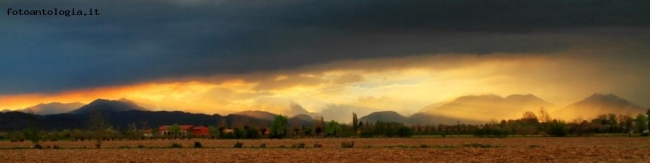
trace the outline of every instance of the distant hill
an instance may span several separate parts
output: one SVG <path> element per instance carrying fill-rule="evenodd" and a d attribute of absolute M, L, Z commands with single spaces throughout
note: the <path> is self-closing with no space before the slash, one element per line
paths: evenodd
<path fill-rule="evenodd" d="M 585 119 L 589 119 L 596 118 L 598 115 L 611 113 L 618 114 L 629 114 L 633 116 L 640 113 L 646 113 L 647 109 L 632 103 L 624 99 L 612 94 L 607 94 L 607 95 L 596 93 L 578 102 L 571 104 L 564 108 L 560 109 L 556 111 L 551 113 L 552 117 L 554 115 L 565 120 L 571 120 L 579 116 Z"/>
<path fill-rule="evenodd" d="M 367 115 L 371 114 L 373 110 L 371 109 L 360 107 L 353 106 L 349 105 L 327 105 L 322 111 L 323 118 L 327 120 L 327 121 L 332 120 L 339 122 L 347 123 L 352 121 L 352 117 L 353 113 L 355 113 L 359 116 Z"/>
<path fill-rule="evenodd" d="M 304 126 L 306 127 L 310 127 L 314 126 L 314 121 L 315 121 L 311 116 L 304 114 L 300 114 L 298 115 L 297 115 L 288 119 L 288 122 L 290 126 L 295 127 L 300 127 Z"/>
<path fill-rule="evenodd" d="M 275 117 L 277 115 L 269 112 L 263 111 L 243 111 L 241 112 L 233 113 L 233 114 L 249 116 L 252 117 L 266 120 L 270 120 L 273 121 Z"/>
<path fill-rule="evenodd" d="M 126 99 L 115 100 L 97 99 L 89 104 L 85 105 L 78 109 L 72 111 L 69 113 L 76 114 L 87 114 L 94 110 L 99 110 L 107 112 L 120 112 L 134 110 L 144 111 L 148 111 L 149 110 L 139 106 L 133 102 Z"/>
<path fill-rule="evenodd" d="M 459 123 L 466 124 L 476 124 L 485 123 L 485 121 L 476 120 L 463 118 L 464 117 L 450 117 L 437 115 L 433 115 L 424 113 L 417 113 L 409 117 L 409 124 L 418 125 L 426 125 L 447 124 L 455 124 Z"/>
<path fill-rule="evenodd" d="M 373 123 L 377 121 L 390 122 L 410 123 L 409 122 L 408 118 L 405 117 L 394 111 L 381 111 L 379 112 L 374 112 L 368 115 L 359 118 L 359 121 L 364 122 L 373 122 Z"/>
<path fill-rule="evenodd" d="M 293 101 L 290 105 L 290 111 L 288 114 L 288 116 L 294 116 L 302 114 L 307 115 L 311 117 L 318 117 L 322 116 L 322 114 L 313 112 L 310 112 L 305 109 L 300 105 L 294 102 Z"/>
<path fill-rule="evenodd" d="M 415 116 L 414 121 L 424 121 L 427 116 L 433 118 L 432 123 L 450 123 L 449 121 L 453 121 L 452 123 L 455 123 L 460 120 L 470 122 L 486 122 L 491 120 L 512 119 L 521 118 L 522 114 L 527 111 L 536 112 L 543 107 L 549 110 L 556 108 L 556 105 L 545 101 L 531 94 L 523 95 L 516 94 L 508 96 L 505 98 L 495 95 L 463 96 L 434 108 L 432 107 L 424 107 L 419 115 Z"/>
<path fill-rule="evenodd" d="M 27 108 L 21 111 L 25 112 L 29 112 L 26 110 L 32 110 L 34 114 L 41 115 L 58 114 L 63 113 L 67 113 L 83 106 L 85 104 L 81 103 L 68 103 L 52 102 L 54 103 L 43 104 L 43 103 L 33 106 Z"/>
<path fill-rule="evenodd" d="M 135 123 L 140 128 L 144 122 L 147 128 L 156 127 L 163 125 L 171 125 L 175 123 L 181 124 L 200 125 L 225 125 L 231 127 L 241 127 L 245 126 L 256 127 L 269 127 L 272 121 L 242 115 L 232 114 L 226 116 L 214 115 L 198 114 L 176 111 L 171 112 L 163 111 L 151 112 L 151 111 L 129 110 L 131 111 L 111 112 L 102 112 L 108 119 L 111 125 L 116 129 L 127 129 L 129 124 Z M 39 127 L 45 130 L 84 129 L 88 121 L 88 114 L 78 114 L 65 113 L 61 114 L 57 114 L 41 116 L 36 114 Z M 29 121 L 29 114 L 21 112 L 12 112 L 0 113 L 0 131 L 21 130 L 26 127 Z"/>

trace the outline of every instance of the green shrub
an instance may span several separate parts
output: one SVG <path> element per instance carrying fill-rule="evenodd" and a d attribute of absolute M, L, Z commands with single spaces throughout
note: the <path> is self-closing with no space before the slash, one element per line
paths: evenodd
<path fill-rule="evenodd" d="M 430 146 L 425 144 L 422 144 L 418 147 L 423 148 L 430 148 Z"/>
<path fill-rule="evenodd" d="M 373 131 L 369 130 L 363 130 L 365 131 L 361 131 L 360 136 L 363 138 L 370 138 L 374 136 L 374 135 Z"/>
<path fill-rule="evenodd" d="M 173 144 L 169 147 L 174 148 L 183 148 L 183 146 L 181 144 L 177 143 L 173 142 L 175 143 L 171 143 Z"/>
<path fill-rule="evenodd" d="M 474 132 L 474 136 L 479 137 L 487 137 L 494 138 L 492 137 L 502 138 L 507 137 L 509 134 L 510 133 L 506 130 L 496 128 L 488 127 L 487 126 L 480 129 L 475 130 Z"/>
<path fill-rule="evenodd" d="M 462 146 L 466 147 L 481 148 L 500 148 L 503 146 L 496 146 L 496 145 L 494 146 L 490 144 L 485 144 L 474 143 L 470 144 L 465 144 Z"/>
<path fill-rule="evenodd" d="M 266 148 L 266 144 L 264 143 L 263 143 L 258 147 L 262 148 Z"/>
<path fill-rule="evenodd" d="M 139 144 L 138 143 L 137 148 L 145 148 L 145 146 L 141 144 Z"/>
<path fill-rule="evenodd" d="M 342 142 L 341 145 L 342 148 L 353 148 L 354 144 L 354 142 L 352 141 L 350 142 Z"/>
<path fill-rule="evenodd" d="M 439 148 L 456 148 L 456 146 L 450 145 L 441 145 L 443 146 L 438 145 L 434 147 Z"/>
<path fill-rule="evenodd" d="M 411 137 L 413 134 L 412 130 L 409 127 L 403 126 L 399 128 L 398 128 L 397 132 L 397 136 L 400 137 L 404 138 L 407 137 Z"/>
<path fill-rule="evenodd" d="M 194 148 L 202 148 L 202 144 L 198 141 L 194 141 Z"/>
<path fill-rule="evenodd" d="M 314 144 L 314 148 L 322 148 L 322 144 L 316 143 Z"/>
<path fill-rule="evenodd" d="M 553 120 L 552 122 L 548 122 L 547 125 L 546 133 L 554 137 L 564 137 L 568 135 L 568 131 L 567 124 L 563 121 Z"/>
<path fill-rule="evenodd" d="M 307 146 L 303 143 L 298 143 L 300 144 L 295 144 L 290 147 L 292 148 L 304 148 Z"/>
<path fill-rule="evenodd" d="M 242 142 L 238 142 L 238 141 L 234 144 L 234 148 L 242 148 L 243 147 L 243 143 Z"/>

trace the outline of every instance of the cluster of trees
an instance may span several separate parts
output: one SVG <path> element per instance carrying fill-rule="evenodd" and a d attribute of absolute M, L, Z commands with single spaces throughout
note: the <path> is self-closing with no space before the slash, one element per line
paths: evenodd
<path fill-rule="evenodd" d="M 21 131 L 17 131 L 9 132 L 6 136 L 13 141 L 22 141 L 29 140 L 34 144 L 33 148 L 42 148 L 39 143 L 42 141 L 56 141 L 62 138 L 69 139 L 72 137 L 83 140 L 87 137 L 90 138 L 95 138 L 95 146 L 100 149 L 102 141 L 106 139 L 106 136 L 112 131 L 110 127 L 109 123 L 106 117 L 101 114 L 101 112 L 97 111 L 91 113 L 90 118 L 88 122 L 88 131 L 75 130 L 74 132 L 69 130 L 65 130 L 60 132 L 47 132 L 40 129 L 37 123 L 36 117 L 32 111 L 28 109 L 29 117 L 28 127 Z"/>
<path fill-rule="evenodd" d="M 524 136 L 531 135 L 556 136 L 556 137 L 571 136 L 588 136 L 596 134 L 624 134 L 639 133 L 646 137 L 648 133 L 648 115 L 650 111 L 646 114 L 639 114 L 633 117 L 628 115 L 604 114 L 597 117 L 589 121 L 577 118 L 570 122 L 552 118 L 544 108 L 541 108 L 536 115 L 534 112 L 524 112 L 521 119 L 513 119 L 488 122 L 490 123 L 476 125 L 468 124 L 445 125 L 441 124 L 437 125 L 418 125 L 412 126 L 415 135 L 473 135 L 479 137 L 505 137 L 511 135 L 520 135 Z"/>
<path fill-rule="evenodd" d="M 404 124 L 395 122 L 359 122 L 356 113 L 352 113 L 352 124 L 339 123 L 335 121 L 325 122 L 322 117 L 314 122 L 314 126 L 289 126 L 288 116 L 276 115 L 270 127 L 260 126 L 248 126 L 229 128 L 222 121 L 218 128 L 214 125 L 208 127 L 210 138 L 231 139 L 283 138 L 318 137 L 410 137 L 414 135 L 440 135 L 444 137 L 448 135 L 473 135 L 477 137 L 506 137 L 510 135 L 541 135 L 562 137 L 567 136 L 586 136 L 607 133 L 640 133 L 647 137 L 649 124 L 650 108 L 646 114 L 639 114 L 635 116 L 610 114 L 603 114 L 589 121 L 578 118 L 571 122 L 567 122 L 552 118 L 543 107 L 537 114 L 530 112 L 524 112 L 521 119 L 514 119 L 495 121 L 484 124 L 463 124 L 447 125 L 443 124 L 433 125 L 416 125 L 408 126 Z M 146 127 L 146 122 L 141 122 L 142 127 L 138 129 L 134 122 L 129 128 L 123 131 L 115 130 L 109 123 L 107 118 L 99 111 L 95 111 L 90 114 L 86 130 L 77 129 L 47 132 L 39 129 L 34 117 L 30 122 L 29 126 L 21 131 L 9 132 L 5 135 L 0 135 L 0 137 L 7 137 L 13 141 L 32 141 L 35 148 L 40 148 L 39 141 L 55 141 L 61 139 L 77 140 L 78 141 L 91 140 L 95 141 L 96 148 L 101 148 L 102 141 L 120 139 L 145 139 L 144 134 Z M 161 135 L 157 128 L 151 128 L 152 138 L 185 138 L 193 135 L 181 134 L 179 124 L 174 124 L 168 128 L 171 134 Z"/>

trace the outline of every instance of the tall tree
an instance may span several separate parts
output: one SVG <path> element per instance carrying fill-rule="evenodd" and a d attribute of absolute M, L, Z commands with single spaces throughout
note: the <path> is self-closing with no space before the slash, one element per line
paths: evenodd
<path fill-rule="evenodd" d="M 33 147 L 37 149 L 41 149 L 42 147 L 39 143 L 41 137 L 37 122 L 37 118 L 36 116 L 31 109 L 26 110 L 28 111 L 29 118 L 28 127 L 24 130 L 23 131 L 23 135 L 35 145 Z"/>
<path fill-rule="evenodd" d="M 650 108 L 649 108 L 646 113 L 646 117 L 649 118 L 650 118 Z M 647 126 L 650 127 L 650 120 L 648 120 Z"/>
<path fill-rule="evenodd" d="M 358 125 L 358 121 L 357 114 L 353 112 L 353 116 L 352 125 L 354 132 L 356 133 L 357 130 L 359 126 Z"/>
<path fill-rule="evenodd" d="M 638 114 L 635 121 L 635 125 L 637 129 L 637 131 L 642 132 L 644 132 L 644 130 L 648 129 L 648 125 L 647 124 L 648 118 L 643 114 Z"/>
<path fill-rule="evenodd" d="M 539 119 L 542 123 L 546 123 L 551 121 L 551 117 L 548 112 L 543 106 L 539 111 Z"/>
<path fill-rule="evenodd" d="M 288 117 L 286 116 L 280 115 L 276 115 L 273 122 L 272 122 L 270 130 L 270 135 L 269 133 L 270 138 L 281 138 L 286 136 L 286 132 L 288 123 Z"/>
<path fill-rule="evenodd" d="M 93 136 L 95 137 L 96 141 L 95 146 L 96 144 L 96 148 L 101 148 L 101 145 L 103 140 L 106 136 L 107 132 L 106 130 L 110 127 L 110 123 L 108 122 L 108 118 L 102 114 L 100 110 L 94 110 L 89 114 L 89 119 L 88 126 L 91 132 L 93 132 Z"/>
<path fill-rule="evenodd" d="M 538 123 L 538 119 L 536 115 L 532 112 L 528 111 L 524 113 L 523 114 L 522 121 L 523 121 L 530 124 L 534 124 Z"/>
<path fill-rule="evenodd" d="M 320 122 L 321 126 L 323 126 L 324 129 L 325 127 L 325 123 L 324 118 L 322 115 L 320 118 Z"/>
<path fill-rule="evenodd" d="M 326 132 L 328 136 L 338 136 L 339 132 L 340 134 L 341 129 L 340 125 L 335 121 L 334 120 L 330 120 L 332 121 L 327 125 Z"/>
<path fill-rule="evenodd" d="M 168 128 L 168 131 L 172 133 L 171 134 L 175 137 L 175 136 L 179 136 L 180 134 L 180 125 L 179 127 L 178 123 L 176 123 L 174 124 Z"/>

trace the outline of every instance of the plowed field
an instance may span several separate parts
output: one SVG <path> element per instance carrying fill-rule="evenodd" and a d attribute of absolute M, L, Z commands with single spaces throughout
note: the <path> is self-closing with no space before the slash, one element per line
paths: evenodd
<path fill-rule="evenodd" d="M 254 140 L 216 140 L 196 139 L 202 143 L 203 148 L 195 149 L 193 140 L 157 140 L 135 141 L 105 141 L 102 149 L 92 149 L 93 141 L 77 142 L 69 141 L 47 142 L 42 143 L 44 147 L 57 145 L 62 149 L 23 149 L 32 145 L 27 142 L 18 143 L 4 141 L 0 142 L 0 162 L 296 162 L 453 162 L 632 162 L 650 162 L 650 138 L 599 137 L 589 138 L 507 138 L 503 139 L 475 138 L 425 138 L 391 139 L 297 139 L 271 140 L 266 139 Z M 354 148 L 341 148 L 341 142 L 355 141 Z M 236 141 L 244 142 L 244 148 L 232 148 Z M 184 148 L 169 148 L 173 142 L 181 144 Z M 304 143 L 308 148 L 290 148 L 299 143 Z M 312 148 L 315 142 L 322 144 L 323 148 Z M 260 144 L 265 144 L 267 148 L 260 148 Z"/>

